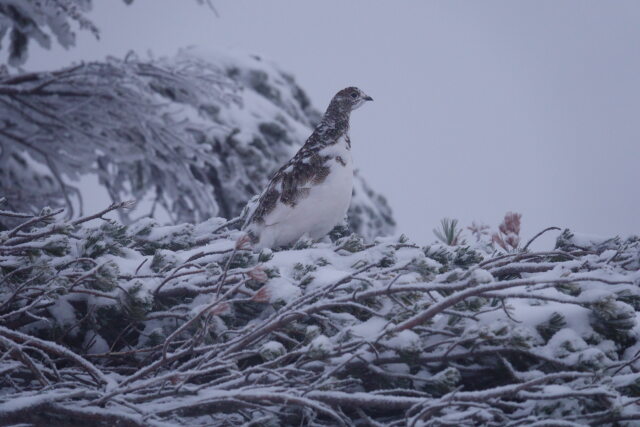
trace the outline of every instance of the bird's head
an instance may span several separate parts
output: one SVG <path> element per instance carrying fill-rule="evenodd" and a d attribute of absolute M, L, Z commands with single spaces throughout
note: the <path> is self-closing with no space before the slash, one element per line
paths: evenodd
<path fill-rule="evenodd" d="M 337 105 L 340 110 L 349 112 L 358 108 L 363 105 L 367 101 L 372 101 L 373 99 L 362 91 L 356 87 L 349 87 L 339 91 L 334 97 L 331 103 Z"/>

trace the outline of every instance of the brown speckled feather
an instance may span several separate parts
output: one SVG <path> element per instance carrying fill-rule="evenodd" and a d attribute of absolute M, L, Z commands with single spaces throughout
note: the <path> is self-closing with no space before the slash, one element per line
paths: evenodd
<path fill-rule="evenodd" d="M 293 208 L 302 200 L 309 196 L 310 187 L 323 183 L 331 172 L 331 167 L 347 166 L 344 159 L 337 155 L 329 155 L 323 154 L 323 149 L 338 143 L 343 137 L 349 150 L 350 142 L 348 135 L 350 114 L 356 103 L 362 103 L 362 98 L 354 99 L 354 93 L 362 94 L 357 88 L 350 87 L 338 92 L 331 102 L 321 122 L 293 158 L 279 169 L 273 176 L 266 188 L 259 197 L 255 209 L 249 215 L 243 228 L 247 228 L 252 224 L 260 225 L 265 223 L 265 219 L 276 207 L 280 203 Z"/>

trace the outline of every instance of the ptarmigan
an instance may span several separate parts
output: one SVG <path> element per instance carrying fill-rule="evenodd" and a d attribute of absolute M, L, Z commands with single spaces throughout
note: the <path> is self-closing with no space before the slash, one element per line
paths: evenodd
<path fill-rule="evenodd" d="M 353 182 L 353 164 L 350 150 L 349 127 L 350 112 L 373 99 L 356 87 L 349 87 L 338 92 L 331 101 L 320 123 L 294 157 L 277 171 L 265 189 L 249 209 L 243 228 L 249 235 L 256 248 L 272 248 L 294 243 L 302 237 L 307 237 L 315 240 L 324 236 L 344 218 L 351 201 Z"/>

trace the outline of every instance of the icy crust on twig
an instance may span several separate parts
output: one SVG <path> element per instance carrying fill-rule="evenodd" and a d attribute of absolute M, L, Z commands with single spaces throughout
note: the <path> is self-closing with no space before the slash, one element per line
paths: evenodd
<path fill-rule="evenodd" d="M 601 239 L 562 232 L 554 250 L 487 255 L 471 248 L 439 245 L 419 247 L 403 237 L 383 238 L 367 244 L 360 236 L 337 231 L 324 243 L 301 242 L 287 250 L 253 252 L 224 219 L 214 218 L 199 224 L 163 226 L 148 218 L 126 226 L 101 217 L 122 204 L 74 221 L 65 220 L 62 213 L 46 209 L 32 218 L 5 211 L 0 213 L 20 217 L 25 224 L 0 233 L 0 423 L 39 423 L 56 420 L 94 425 L 364 425 L 579 425 L 634 424 L 640 417 L 640 351 L 638 317 L 640 306 L 640 238 Z"/>

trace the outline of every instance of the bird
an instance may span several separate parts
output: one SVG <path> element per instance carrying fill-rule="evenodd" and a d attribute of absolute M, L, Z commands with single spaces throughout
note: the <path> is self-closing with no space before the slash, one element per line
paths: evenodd
<path fill-rule="evenodd" d="M 339 91 L 332 99 L 322 119 L 296 154 L 274 174 L 265 189 L 248 204 L 245 212 L 246 218 L 242 227 L 254 248 L 278 248 L 292 244 L 303 238 L 317 240 L 323 237 L 343 220 L 350 205 L 353 188 L 353 175 L 354 171 L 349 133 L 349 124 L 351 112 L 373 99 L 356 87 L 348 87 Z"/>

